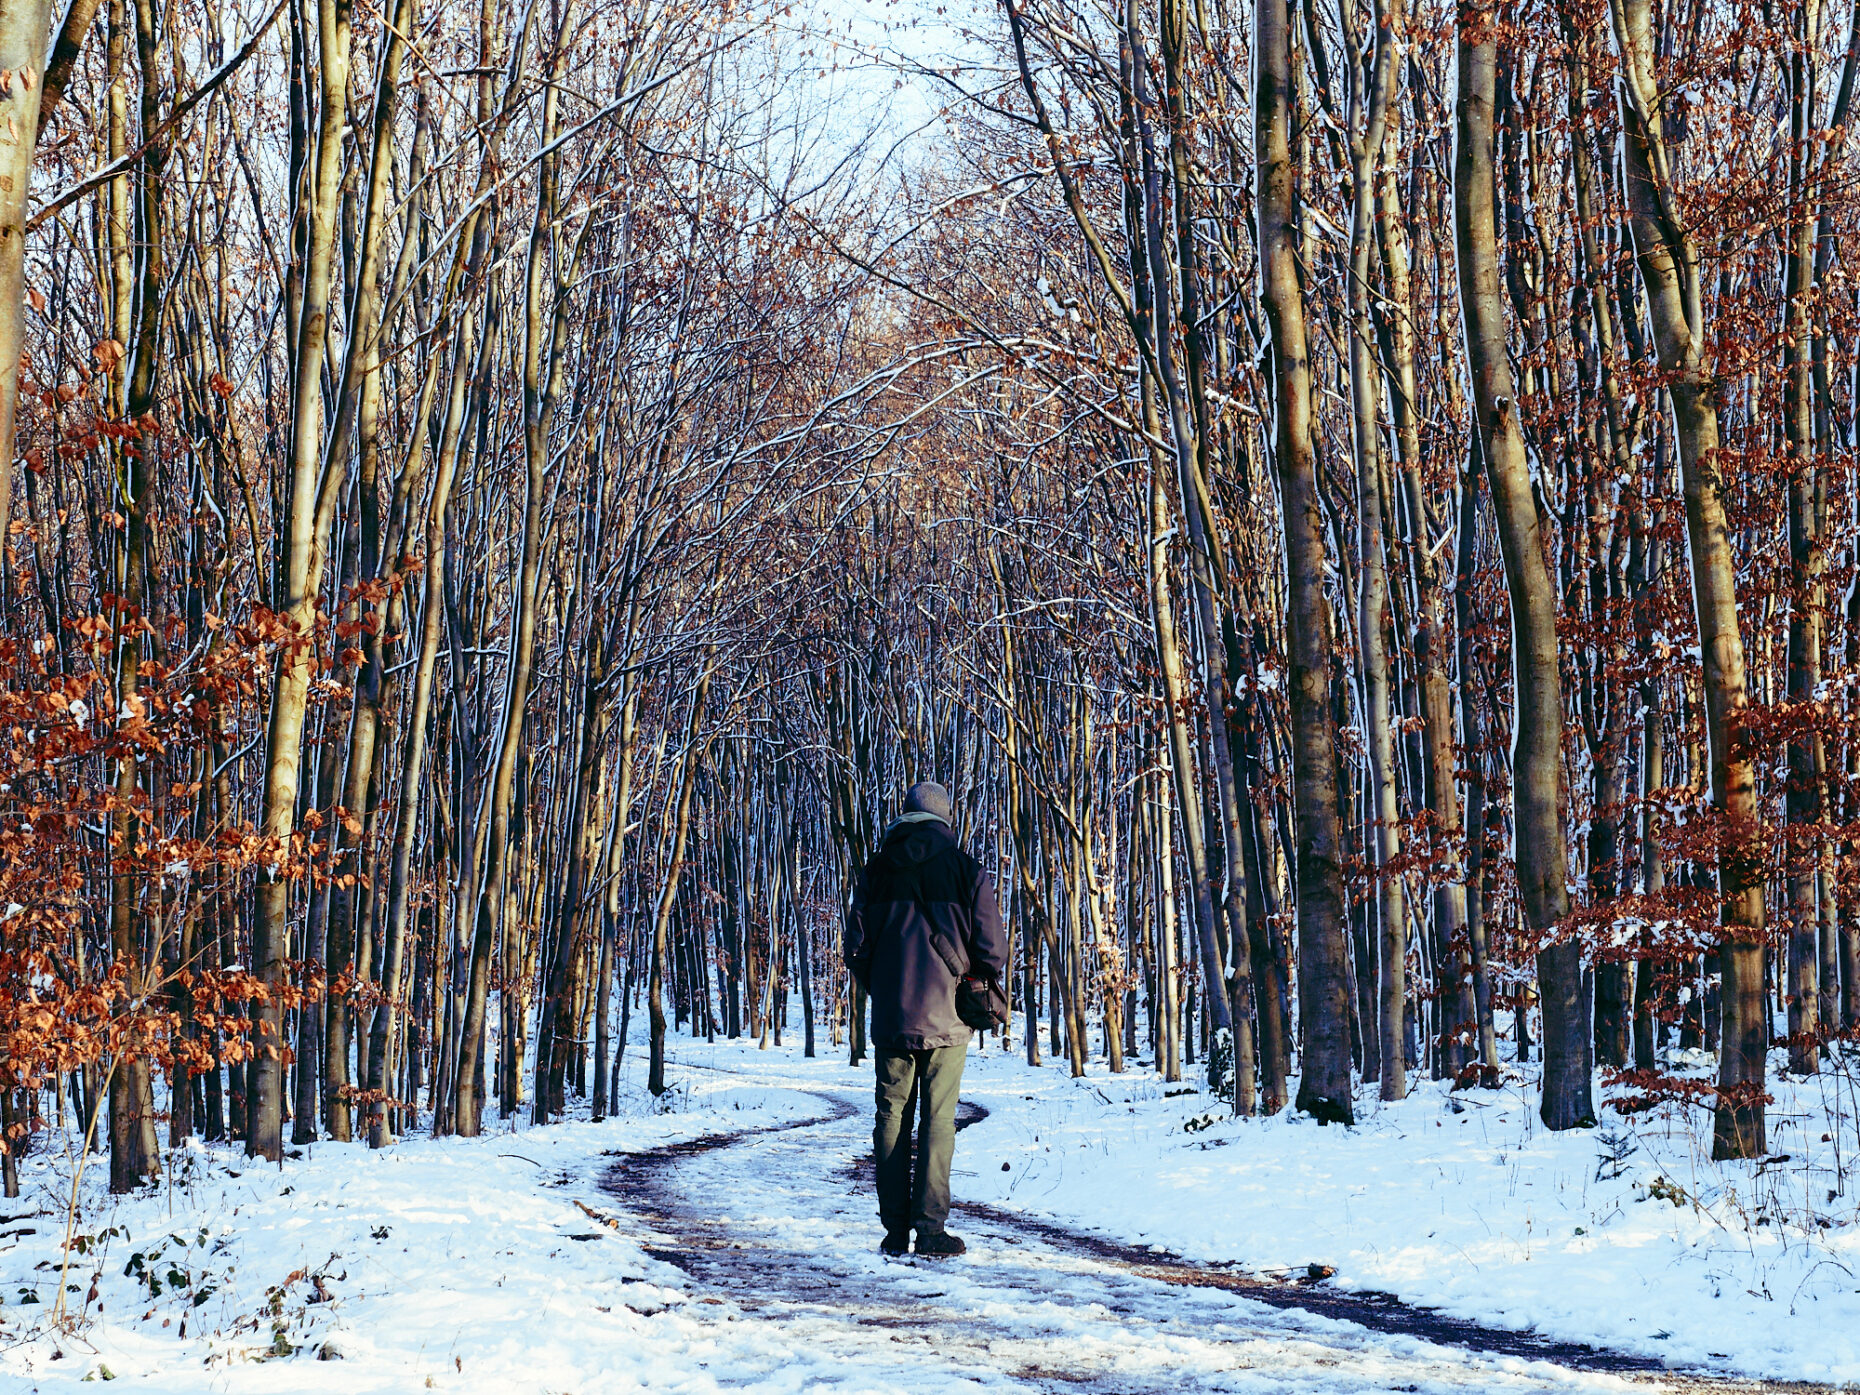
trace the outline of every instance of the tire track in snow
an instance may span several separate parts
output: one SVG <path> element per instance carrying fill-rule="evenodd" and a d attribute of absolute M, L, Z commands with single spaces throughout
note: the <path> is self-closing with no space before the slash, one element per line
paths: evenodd
<path fill-rule="evenodd" d="M 869 1149 L 849 1122 L 867 1106 L 828 1091 L 785 1086 L 822 1103 L 819 1116 L 704 1136 L 620 1158 L 600 1184 L 649 1234 L 648 1253 L 683 1270 L 697 1287 L 755 1320 L 784 1325 L 797 1351 L 867 1368 L 876 1363 L 904 1389 L 1029 1389 L 1129 1395 L 1189 1389 L 1292 1392 L 1621 1390 L 1625 1384 L 1686 1395 L 1773 1395 L 1829 1389 L 1669 1371 L 1656 1359 L 1482 1326 L 1378 1294 L 1274 1280 L 1224 1265 L 1206 1265 L 986 1205 L 956 1202 L 956 1216 L 972 1254 L 954 1262 L 883 1260 L 876 1252 Z M 981 1105 L 962 1103 L 958 1129 L 988 1117 Z"/>

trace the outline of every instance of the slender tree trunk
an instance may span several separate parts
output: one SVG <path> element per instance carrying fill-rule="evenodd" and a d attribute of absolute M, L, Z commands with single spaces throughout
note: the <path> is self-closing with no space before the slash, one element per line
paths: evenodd
<path fill-rule="evenodd" d="M 1312 442 L 1312 382 L 1299 261 L 1299 199 L 1291 143 L 1293 92 L 1290 14 L 1282 0 L 1264 0 L 1256 6 L 1254 33 L 1254 102 L 1260 291 L 1271 333 L 1275 463 L 1279 484 L 1287 573 L 1287 692 L 1291 710 L 1301 1014 L 1305 1036 L 1304 1064 L 1296 1107 L 1324 1121 L 1353 1123 L 1345 903 L 1337 806 L 1335 737 L 1329 710 L 1331 615 L 1324 587 L 1324 537 Z"/>
<path fill-rule="evenodd" d="M 584 937 L 585 912 L 591 900 L 586 886 L 590 864 L 597 865 L 593 843 L 599 825 L 600 775 L 605 743 L 605 701 L 601 692 L 606 674 L 605 646 L 598 637 L 591 643 L 583 674 L 582 723 L 567 827 L 571 845 L 564 888 L 558 909 L 552 962 L 547 966 L 536 1040 L 533 1121 L 543 1124 L 564 1108 L 563 1087 L 568 1044 L 575 1037 L 571 977 Z"/>
<path fill-rule="evenodd" d="M 1449 634 L 1439 570 L 1429 535 L 1430 515 L 1423 483 L 1419 396 L 1415 363 L 1414 306 L 1405 219 L 1394 170 L 1385 164 L 1379 183 L 1380 244 L 1391 309 L 1381 319 L 1381 335 L 1392 381 L 1402 497 L 1407 510 L 1409 535 L 1406 546 L 1418 613 L 1413 643 L 1423 740 L 1423 794 L 1431 832 L 1452 860 L 1436 884 L 1432 899 L 1437 939 L 1442 948 L 1440 999 L 1444 1038 L 1439 1047 L 1442 1070 L 1451 1075 L 1477 1050 L 1462 1048 L 1457 1033 L 1478 1020 L 1468 919 L 1469 878 L 1454 849 L 1465 834 L 1457 785 L 1459 752 L 1454 734 L 1454 699 L 1449 674 Z M 1395 140 L 1394 114 L 1391 110 L 1390 144 Z"/>
<path fill-rule="evenodd" d="M 390 1061 L 396 1046 L 400 1012 L 398 1004 L 404 965 L 412 881 L 413 844 L 419 824 L 428 746 L 428 731 L 444 608 L 444 519 L 449 506 L 461 441 L 472 357 L 472 317 L 469 309 L 461 316 L 453 347 L 454 363 L 426 522 L 426 552 L 421 636 L 408 712 L 392 850 L 379 983 L 381 1002 L 375 1011 L 370 1034 L 367 1075 L 369 1144 L 377 1149 L 392 1139 L 386 1098 L 391 1081 Z M 479 355 L 488 351 L 490 328 L 487 324 Z"/>
<path fill-rule="evenodd" d="M 1171 792 L 1159 786 L 1151 800 L 1155 823 L 1156 883 L 1153 894 L 1159 911 L 1156 922 L 1160 1020 L 1158 1034 L 1157 1067 L 1167 1083 L 1182 1080 L 1181 1026 L 1181 1002 L 1182 972 L 1177 950 L 1176 908 L 1177 902 L 1174 875 L 1174 808 Z M 1152 1000 L 1152 1011 L 1158 1011 L 1158 1001 Z"/>
<path fill-rule="evenodd" d="M 1621 73 L 1618 81 L 1628 193 L 1629 225 L 1678 442 L 1700 645 L 1711 804 L 1722 825 L 1718 872 L 1721 907 L 1721 1043 L 1713 1151 L 1716 1158 L 1756 1157 L 1767 1151 L 1763 1097 L 1769 1030 L 1763 984 L 1765 933 L 1764 874 L 1754 762 L 1737 737 L 1749 697 L 1727 517 L 1715 382 L 1707 361 L 1698 253 L 1681 213 L 1656 80 L 1652 0 L 1611 0 L 1610 9 Z"/>
<path fill-rule="evenodd" d="M 1789 183 L 1791 202 L 1785 280 L 1784 336 L 1786 369 L 1784 428 L 1788 449 L 1788 537 L 1791 561 L 1787 672 L 1790 702 L 1804 705 L 1816 699 L 1821 681 L 1825 594 L 1818 500 L 1813 370 L 1816 342 L 1810 315 L 1810 276 L 1815 254 L 1816 211 L 1809 184 L 1815 164 L 1816 106 L 1813 55 L 1820 34 L 1820 0 L 1805 0 L 1788 11 L 1797 29 L 1787 62 L 1787 82 L 1791 92 Z M 1802 727 L 1789 743 L 1785 808 L 1786 822 L 1787 983 L 1789 1071 L 1799 1075 L 1814 1074 L 1819 1067 L 1822 867 L 1823 736 Z"/>
<path fill-rule="evenodd" d="M 380 276 L 388 214 L 386 204 L 394 156 L 394 115 L 404 44 L 399 36 L 410 33 L 415 23 L 414 0 L 398 0 L 394 21 L 386 36 L 375 98 L 373 139 L 359 266 L 348 319 L 351 328 L 337 418 L 326 452 L 332 466 L 346 453 L 349 420 L 360 421 L 358 496 L 360 523 L 358 574 L 373 584 L 381 572 L 378 488 L 380 381 Z M 341 819 L 336 830 L 335 884 L 330 887 L 325 982 L 339 984 L 352 967 L 363 855 L 361 845 L 376 776 L 375 763 L 381 735 L 384 694 L 381 611 L 372 603 L 355 636 L 362 658 L 355 678 Z M 351 1007 L 347 995 L 327 988 L 323 1015 L 324 1119 L 331 1138 L 348 1142 L 352 1133 L 352 1113 L 347 1092 Z M 430 375 L 421 406 L 430 402 Z"/>
<path fill-rule="evenodd" d="M 1127 27 L 1133 58 L 1132 77 L 1145 176 L 1144 218 L 1155 310 L 1152 352 L 1159 366 L 1175 452 L 1178 495 L 1190 543 L 1188 556 L 1201 668 L 1200 678 L 1223 860 L 1218 906 L 1210 884 L 1210 909 L 1218 914 L 1217 959 L 1203 961 L 1210 982 L 1223 990 L 1209 996 L 1217 1044 L 1209 1059 L 1210 1077 L 1218 1087 L 1227 1056 L 1235 1077 L 1231 1093 L 1236 1113 L 1251 1114 L 1257 1100 L 1255 1015 L 1244 860 L 1241 852 L 1239 792 L 1233 765 L 1221 627 L 1215 605 L 1217 537 L 1205 476 L 1211 428 L 1206 396 L 1200 258 L 1194 234 L 1196 199 L 1189 148 L 1193 140 L 1187 65 L 1188 5 L 1182 0 L 1165 0 L 1161 28 L 1175 231 L 1176 265 L 1186 376 L 1177 368 L 1169 290 L 1162 276 L 1170 255 L 1162 215 L 1162 167 L 1148 119 L 1147 64 L 1133 0 L 1127 0 Z"/>
<path fill-rule="evenodd" d="M 797 956 L 804 1022 L 804 1058 L 811 1059 L 816 1055 L 814 999 L 805 900 L 803 892 L 800 830 L 794 823 L 792 810 L 784 810 L 784 821 L 787 826 L 789 869 L 789 886 L 793 924 L 794 949 Z M 786 785 L 785 771 L 782 782 Z"/>
<path fill-rule="evenodd" d="M 650 947 L 648 996 L 650 1046 L 648 1089 L 655 1097 L 667 1091 L 665 1076 L 665 1041 L 667 1024 L 664 1009 L 664 976 L 668 930 L 677 895 L 689 828 L 693 792 L 702 755 L 699 738 L 712 672 L 707 658 L 706 667 L 693 694 L 686 731 L 680 783 L 676 798 L 671 845 L 666 861 Z"/>
<path fill-rule="evenodd" d="M 1852 1023 L 1842 1010 L 1842 994 L 1854 995 L 1851 966 L 1843 973 L 1844 935 L 1839 876 L 1842 841 L 1825 830 L 1820 838 L 1821 862 L 1819 910 L 1821 946 L 1819 1025 L 1824 1036 Z M 1860 75 L 1860 9 L 1851 9 L 1845 51 L 1823 142 L 1822 169 L 1832 171 L 1836 157 L 1844 153 L 1856 82 Z M 1827 309 L 1823 308 L 1812 360 L 1812 375 L 1815 389 L 1817 440 L 1824 448 L 1837 437 Z M 1837 246 L 1831 201 L 1822 200 L 1817 223 L 1814 275 L 1815 282 L 1824 283 Z M 1823 736 L 1820 766 L 1824 776 L 1820 794 L 1823 825 L 1839 822 L 1831 805 L 1834 789 L 1826 777 L 1830 764 L 1844 764 L 1845 741 L 1838 742 L 1831 757 Z M 1818 528 L 1824 550 L 1828 537 L 1828 503 L 1830 467 L 1817 472 L 1815 496 L 1818 508 Z M 1824 647 L 1830 634 L 1826 609 L 1818 616 Z"/>
<path fill-rule="evenodd" d="M 25 327 L 24 238 L 32 160 L 38 134 L 50 17 L 50 0 L 0 0 L 0 67 L 17 75 L 0 93 L 0 117 L 10 139 L 0 143 L 0 532 L 4 530 L 10 518 L 21 353 L 26 343 Z"/>
<path fill-rule="evenodd" d="M 1385 146 L 1401 0 L 1377 0 L 1374 45 L 1366 92 L 1358 63 L 1349 63 L 1351 104 L 1349 132 L 1354 170 L 1348 291 L 1349 361 L 1357 509 L 1358 637 L 1364 700 L 1362 719 L 1371 786 L 1367 803 L 1380 923 L 1380 993 L 1377 1019 L 1381 1099 L 1400 1100 L 1407 1094 L 1404 1019 L 1406 999 L 1406 908 L 1400 871 L 1400 832 L 1391 708 L 1388 639 L 1391 622 L 1382 501 L 1384 474 L 1380 435 L 1381 375 L 1373 334 L 1370 303 L 1377 177 Z M 1355 48 L 1353 26 L 1346 27 L 1346 45 Z M 1348 26 L 1349 0 L 1339 9 Z"/>
<path fill-rule="evenodd" d="M 139 424 L 155 405 L 163 283 L 160 183 L 166 156 L 165 142 L 150 151 L 136 190 L 132 255 L 113 257 L 117 272 L 129 272 L 131 285 L 118 287 L 118 304 L 129 312 L 119 324 L 130 337 L 131 352 L 125 370 L 124 415 Z M 120 588 L 127 625 L 119 625 L 117 644 L 119 710 L 136 723 L 148 713 L 138 691 L 144 632 L 151 634 L 159 654 L 160 635 L 146 619 L 150 545 L 149 498 L 158 439 L 145 431 L 120 449 L 128 488 L 122 502 L 127 517 Z M 112 829 L 115 856 L 120 860 L 111 898 L 112 949 L 133 997 L 140 998 L 151 990 L 144 950 L 145 928 L 136 910 L 140 884 L 135 847 L 141 834 L 138 756 L 119 761 Z M 110 1077 L 111 1188 L 125 1193 L 159 1168 L 150 1059 L 136 1052 L 120 1056 Z M 159 83 L 154 14 L 148 0 L 136 0 L 134 24 L 141 80 L 140 128 L 153 131 L 159 119 Z M 114 5 L 111 14 L 118 44 L 129 18 Z M 0 243 L 0 298 L 4 297 L 6 243 Z"/>
<path fill-rule="evenodd" d="M 1545 539 L 1532 487 L 1507 351 L 1496 242 L 1492 142 L 1497 55 L 1493 13 L 1473 0 L 1461 0 L 1458 18 L 1458 84 L 1454 194 L 1459 287 L 1475 416 L 1496 514 L 1511 610 L 1515 714 L 1513 736 L 1514 844 L 1520 892 L 1528 931 L 1546 945 L 1536 955 L 1544 1024 L 1544 1057 L 1541 1114 L 1547 1127 L 1557 1130 L 1593 1124 L 1589 1030 L 1579 943 L 1555 941 L 1569 908 L 1561 751 L 1563 720 L 1554 586 L 1545 559 Z"/>
<path fill-rule="evenodd" d="M 1655 799 L 1665 782 L 1663 720 L 1657 701 L 1654 681 L 1650 679 L 1642 687 L 1643 725 L 1641 740 L 1641 881 L 1643 892 L 1650 897 L 1659 895 L 1665 887 L 1664 862 Z M 1633 1061 L 1636 1069 L 1650 1070 L 1656 1068 L 1655 984 L 1657 963 L 1644 952 L 1635 965 L 1635 1006 L 1633 1036 Z M 1651 936 L 1642 934 L 1642 949 L 1647 947 Z"/>
<path fill-rule="evenodd" d="M 265 782 L 260 834 L 274 843 L 273 862 L 261 871 L 252 930 L 252 962 L 269 995 L 254 1004 L 254 1056 L 248 1072 L 252 1097 L 247 1153 L 279 1162 L 282 1156 L 283 1048 L 279 1000 L 289 936 L 291 880 L 284 865 L 292 850 L 300 785 L 305 714 L 316 651 L 315 626 L 325 544 L 343 470 L 319 479 L 323 450 L 323 384 L 333 280 L 336 224 L 344 172 L 343 137 L 347 123 L 351 33 L 349 0 L 318 0 L 320 121 L 305 218 L 308 230 L 301 322 L 295 349 L 288 509 L 280 554 L 280 628 L 265 752 Z"/>
<path fill-rule="evenodd" d="M 490 794 L 490 819 L 485 891 L 497 914 L 489 914 L 474 896 L 471 910 L 476 924 L 460 1036 L 460 1061 L 474 1064 L 457 1072 L 453 1124 L 460 1136 L 475 1137 L 479 1132 L 483 1107 L 475 1064 L 483 1053 L 494 921 L 503 917 L 510 837 L 510 809 L 518 754 L 522 743 L 533 672 L 541 562 L 542 510 L 554 409 L 561 393 L 562 343 L 566 333 L 563 254 L 557 230 L 557 157 L 551 150 L 557 128 L 560 84 L 576 5 L 564 2 L 551 56 L 539 137 L 538 200 L 530 239 L 526 281 L 524 383 L 525 508 L 518 582 L 518 600 L 498 760 Z M 544 301 L 545 266 L 554 259 L 550 303 Z"/>
<path fill-rule="evenodd" d="M 1596 236 L 1587 95 L 1594 82 L 1589 30 L 1566 4 L 1560 11 L 1566 49 L 1571 172 L 1577 218 L 1576 241 L 1581 279 L 1577 308 L 1593 331 L 1597 383 L 1602 400 L 1607 456 L 1617 480 L 1634 492 L 1626 514 L 1629 598 L 1636 615 L 1636 636 L 1643 662 L 1651 657 L 1651 617 L 1645 614 L 1650 590 L 1647 499 L 1657 491 L 1657 470 L 1636 463 L 1617 376 L 1614 325 L 1606 272 Z M 1618 805 L 1629 726 L 1618 675 L 1627 651 L 1618 633 L 1610 638 L 1600 670 L 1589 674 L 1589 720 L 1593 782 L 1589 884 L 1592 904 L 1602 904 L 1624 885 L 1617 866 Z M 1595 1050 L 1599 1061 L 1616 1067 L 1625 1063 L 1628 1053 L 1629 965 L 1623 961 L 1605 960 L 1596 964 Z M 1650 964 L 1633 981 L 1634 1049 L 1638 1065 L 1642 1042 L 1641 1012 L 1650 1008 Z M 1591 559 L 1596 613 L 1614 592 L 1613 560 Z M 1642 739 L 1658 742 L 1657 682 L 1650 679 L 1641 688 L 1647 716 Z M 1607 525 L 1600 515 L 1610 493 L 1593 485 L 1591 535 L 1598 537 Z M 1644 863 L 1650 852 L 1642 839 L 1643 879 L 1658 874 L 1657 847 L 1649 870 Z"/>
<path fill-rule="evenodd" d="M 619 742 L 620 750 L 613 819 L 605 868 L 605 882 L 601 892 L 603 927 L 597 987 L 593 1116 L 597 1122 L 616 1104 L 618 1052 L 614 1053 L 615 1070 L 609 1071 L 609 1013 L 620 906 L 620 890 L 630 813 L 639 698 L 636 690 L 627 692 L 621 701 Z M 622 1013 L 622 1038 L 627 1018 Z"/>

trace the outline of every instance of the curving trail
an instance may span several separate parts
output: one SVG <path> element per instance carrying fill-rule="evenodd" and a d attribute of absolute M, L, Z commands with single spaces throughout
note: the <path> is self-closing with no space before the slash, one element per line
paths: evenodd
<path fill-rule="evenodd" d="M 684 1270 L 698 1293 L 750 1321 L 780 1326 L 784 1341 L 845 1374 L 835 1387 L 849 1391 L 1060 1391 L 1131 1395 L 1183 1392 L 1523 1392 L 1530 1391 L 1805 1392 L 1826 1387 L 1743 1381 L 1667 1371 L 1654 1360 L 1476 1326 L 1379 1295 L 1270 1281 L 1234 1269 L 1201 1265 L 988 1207 L 957 1203 L 951 1226 L 969 1242 L 970 1255 L 952 1262 L 880 1257 L 871 1182 L 868 1103 L 860 1091 L 797 1090 L 822 1104 L 815 1117 L 757 1129 L 715 1134 L 622 1158 L 604 1175 L 601 1187 L 628 1214 L 651 1254 Z M 986 1112 L 965 1102 L 958 1127 L 978 1122 Z"/>

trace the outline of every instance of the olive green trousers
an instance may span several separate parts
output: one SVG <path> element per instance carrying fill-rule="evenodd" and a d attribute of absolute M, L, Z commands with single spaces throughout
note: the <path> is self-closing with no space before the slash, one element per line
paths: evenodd
<path fill-rule="evenodd" d="M 942 1233 L 951 1206 L 950 1173 L 955 1137 L 955 1111 L 967 1050 L 966 1045 L 919 1050 L 876 1050 L 876 1071 L 874 1149 L 881 1221 L 889 1234 L 914 1228 L 920 1235 Z M 913 1150 L 913 1115 L 918 1116 Z"/>

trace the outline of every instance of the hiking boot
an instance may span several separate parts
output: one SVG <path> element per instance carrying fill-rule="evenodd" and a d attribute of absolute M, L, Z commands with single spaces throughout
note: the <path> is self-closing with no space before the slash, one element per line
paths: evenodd
<path fill-rule="evenodd" d="M 927 1233 L 919 1230 L 917 1241 L 916 1253 L 922 1257 L 944 1258 L 961 1256 L 966 1253 L 966 1245 L 958 1236 L 945 1232 Z"/>
<path fill-rule="evenodd" d="M 887 1256 L 898 1257 L 906 1254 L 910 1247 L 910 1231 L 906 1230 L 888 1231 L 880 1245 L 881 1252 Z"/>

